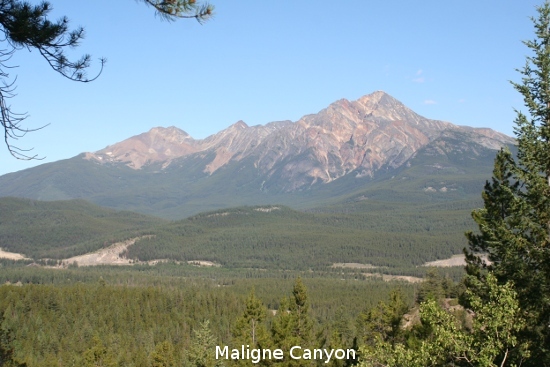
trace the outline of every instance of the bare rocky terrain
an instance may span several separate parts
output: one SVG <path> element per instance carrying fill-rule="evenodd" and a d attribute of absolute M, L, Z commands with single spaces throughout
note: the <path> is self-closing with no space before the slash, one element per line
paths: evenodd
<path fill-rule="evenodd" d="M 203 173 L 210 175 L 231 163 L 246 165 L 251 162 L 260 175 L 269 179 L 275 177 L 284 182 L 284 191 L 295 191 L 318 182 L 327 183 L 351 173 L 358 177 L 373 176 L 375 172 L 383 168 L 396 168 L 402 166 L 421 149 L 440 137 L 459 134 L 481 146 L 491 149 L 497 149 L 506 144 L 512 144 L 514 139 L 490 129 L 459 126 L 443 121 L 427 119 L 417 114 L 383 91 L 378 91 L 353 101 L 343 99 L 335 102 L 316 114 L 307 115 L 295 122 L 286 121 L 274 122 L 265 125 L 249 126 L 241 120 L 218 133 L 197 141 L 185 132 L 175 127 L 164 128 L 156 127 L 145 133 L 135 136 L 96 152 L 84 154 L 85 159 L 102 164 L 121 163 L 137 171 L 152 164 L 160 164 L 162 170 L 184 158 L 204 160 L 200 163 Z"/>
<path fill-rule="evenodd" d="M 403 281 L 411 283 L 419 283 L 423 281 L 423 278 L 422 278 L 411 276 L 392 275 L 376 273 L 363 273 L 363 275 L 368 277 L 379 278 L 386 282 L 395 281 Z"/>
<path fill-rule="evenodd" d="M 22 254 L 4 251 L 0 248 L 0 258 L 4 258 L 12 260 L 22 260 L 27 258 Z"/>
<path fill-rule="evenodd" d="M 76 265 L 80 267 L 104 265 L 126 265 L 126 266 L 146 263 L 150 265 L 153 265 L 170 260 L 166 259 L 157 259 L 145 262 L 134 261 L 125 257 L 124 254 L 128 248 L 134 244 L 139 239 L 144 237 L 138 237 L 115 243 L 110 246 L 91 253 L 81 255 L 61 260 L 59 265 L 55 266 L 55 268 L 66 268 L 72 265 Z M 0 249 L 0 258 L 5 258 L 13 260 L 21 260 L 28 259 L 22 254 L 7 252 Z M 210 261 L 196 260 L 187 262 L 193 265 L 208 267 L 219 267 L 220 265 Z"/>
<path fill-rule="evenodd" d="M 450 258 L 446 259 L 438 260 L 425 263 L 424 266 L 431 267 L 446 267 L 461 266 L 465 266 L 466 264 L 464 255 L 460 254 L 459 255 L 455 255 Z"/>
<path fill-rule="evenodd" d="M 127 248 L 135 243 L 139 238 L 139 237 L 116 243 L 108 247 L 92 253 L 77 256 L 62 260 L 60 267 L 67 267 L 72 264 L 80 266 L 115 265 L 129 265 L 133 264 L 133 261 L 122 256 L 122 255 Z"/>

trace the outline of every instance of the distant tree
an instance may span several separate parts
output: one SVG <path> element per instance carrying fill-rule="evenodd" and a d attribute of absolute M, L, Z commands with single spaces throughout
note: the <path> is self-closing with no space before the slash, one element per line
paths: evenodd
<path fill-rule="evenodd" d="M 218 367 L 222 366 L 221 361 L 216 360 L 214 351 L 217 344 L 216 338 L 212 334 L 209 324 L 209 320 L 204 320 L 194 332 L 193 338 L 188 353 L 188 359 L 192 367 Z"/>
<path fill-rule="evenodd" d="M 398 337 L 401 331 L 401 326 L 403 315 L 407 312 L 409 308 L 400 289 L 395 289 L 390 294 L 388 303 L 381 301 L 374 307 L 361 313 L 358 320 L 358 335 L 363 343 L 372 345 L 375 340 L 379 339 L 393 343 Z"/>
<path fill-rule="evenodd" d="M 105 345 L 98 334 L 93 336 L 92 342 L 92 346 L 84 352 L 83 357 L 84 357 L 83 366 L 86 367 L 114 367 L 117 365 L 115 356 L 113 352 Z"/>
<path fill-rule="evenodd" d="M 100 75 L 106 60 L 101 57 L 99 71 L 90 78 L 86 73 L 91 64 L 91 56 L 86 54 L 77 60 L 70 61 L 66 54 L 66 50 L 77 46 L 84 37 L 84 29 L 80 27 L 70 31 L 68 18 L 64 17 L 57 21 L 52 21 L 47 17 L 53 8 L 47 0 L 35 6 L 28 1 L 14 0 L 0 0 L 0 30 L 3 34 L 4 47 L 0 51 L 0 124 L 3 128 L 6 147 L 12 156 L 19 159 L 36 159 L 37 155 L 30 153 L 31 149 L 23 149 L 15 145 L 13 141 L 17 140 L 29 132 L 37 130 L 26 128 L 22 124 L 28 115 L 13 112 L 7 100 L 15 96 L 15 78 L 11 78 L 7 70 L 13 67 L 7 63 L 15 52 L 22 49 L 37 50 L 51 67 L 55 71 L 70 80 L 84 83 L 93 81 Z M 213 15 L 213 8 L 210 4 L 199 2 L 195 0 L 139 0 L 152 6 L 163 19 L 172 20 L 180 18 L 192 18 L 203 23 Z"/>
<path fill-rule="evenodd" d="M 533 18 L 536 39 L 524 42 L 530 52 L 523 69 L 518 70 L 522 76 L 522 83 L 512 83 L 523 97 L 528 113 L 517 112 L 515 133 L 517 137 L 518 151 L 516 159 L 507 149 L 501 150 L 496 157 L 492 181 L 486 183 L 483 195 L 484 207 L 474 211 L 472 215 L 479 228 L 479 233 L 467 233 L 470 249 L 466 251 L 468 279 L 466 283 L 469 289 L 486 298 L 487 287 L 478 286 L 488 281 L 485 274 L 489 271 L 496 276 L 500 284 L 512 280 L 518 295 L 519 304 L 527 316 L 526 326 L 520 338 L 531 344 L 532 356 L 522 366 L 550 366 L 550 134 L 550 5 L 548 1 L 538 8 L 538 17 Z M 483 254 L 487 254 L 489 262 L 484 260 Z"/>
<path fill-rule="evenodd" d="M 279 362 L 289 366 L 297 366 L 310 365 L 311 361 L 302 359 L 298 360 L 288 360 L 290 347 L 299 346 L 303 348 L 311 347 L 313 341 L 312 335 L 313 323 L 309 314 L 309 301 L 306 288 L 301 279 L 297 278 L 294 285 L 291 297 L 282 300 L 275 318 L 272 324 L 272 331 L 273 341 L 276 346 L 284 351 L 285 359 Z"/>
<path fill-rule="evenodd" d="M 249 345 L 251 349 L 271 349 L 271 341 L 268 335 L 265 324 L 266 318 L 266 308 L 262 302 L 255 296 L 255 292 L 251 291 L 246 301 L 246 308 L 242 315 L 237 321 L 233 333 L 233 345 Z M 239 359 L 236 364 L 241 365 L 249 365 L 250 361 L 243 359 Z M 270 360 L 262 360 L 261 364 L 270 364 Z"/>
<path fill-rule="evenodd" d="M 155 346 L 155 350 L 151 354 L 151 367 L 172 367 L 176 366 L 174 355 L 174 348 L 173 344 L 169 341 L 164 341 L 159 343 Z"/>

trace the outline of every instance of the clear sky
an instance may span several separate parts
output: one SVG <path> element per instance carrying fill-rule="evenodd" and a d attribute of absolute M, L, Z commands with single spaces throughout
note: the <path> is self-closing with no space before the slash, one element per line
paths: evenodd
<path fill-rule="evenodd" d="M 522 99 L 508 82 L 521 80 L 515 69 L 523 66 L 528 51 L 520 41 L 533 38 L 533 26 L 529 17 L 536 15 L 535 7 L 543 0 L 471 0 L 453 1 L 431 0 L 370 0 L 318 1 L 212 0 L 217 15 L 203 26 L 192 20 L 161 21 L 150 8 L 135 0 L 49 0 L 54 7 L 53 18 L 66 15 L 74 26 L 83 25 L 86 30 L 86 38 L 74 52 L 75 57 L 88 52 L 94 59 L 105 57 L 109 60 L 100 78 L 92 83 L 84 84 L 69 81 L 52 71 L 36 51 L 20 50 L 9 63 L 20 67 L 8 70 L 17 80 L 17 96 L 10 101 L 13 111 L 30 113 L 25 125 L 29 128 L 50 125 L 21 139 L 18 145 L 46 158 L 42 161 L 16 161 L 0 145 L 0 174 L 21 170 L 38 164 L 72 157 L 84 151 L 95 151 L 156 126 L 177 126 L 196 138 L 203 138 L 241 120 L 252 126 L 279 120 L 297 120 L 303 115 L 315 113 L 341 98 L 353 100 L 377 90 L 384 90 L 421 115 L 462 125 L 488 127 L 513 136 L 514 108 L 524 109 Z M 97 61 L 89 72 L 97 70 Z"/>

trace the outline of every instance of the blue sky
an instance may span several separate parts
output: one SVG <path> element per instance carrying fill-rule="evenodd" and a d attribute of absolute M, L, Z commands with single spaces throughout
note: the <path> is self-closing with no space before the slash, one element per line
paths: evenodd
<path fill-rule="evenodd" d="M 49 0 L 54 8 L 53 19 L 66 14 L 73 26 L 83 25 L 86 30 L 86 39 L 72 53 L 75 57 L 88 52 L 93 58 L 106 57 L 108 61 L 100 78 L 92 83 L 84 84 L 71 82 L 52 71 L 36 51 L 20 50 L 9 63 L 20 67 L 8 71 L 17 78 L 17 97 L 10 101 L 13 111 L 30 113 L 25 125 L 30 128 L 50 125 L 21 139 L 18 146 L 31 149 L 45 160 L 28 162 L 15 160 L 0 146 L 0 174 L 21 170 L 38 164 L 72 157 L 84 151 L 94 151 L 157 126 L 177 126 L 196 138 L 203 138 L 241 120 L 252 126 L 285 119 L 296 121 L 303 115 L 317 112 L 340 98 L 353 100 L 377 90 L 384 90 L 421 115 L 462 125 L 490 127 L 509 135 L 513 134 L 514 108 L 523 109 L 522 99 L 508 82 L 521 80 L 515 69 L 523 66 L 528 51 L 520 41 L 533 38 L 532 17 L 541 1 L 523 0 L 444 1 L 438 0 L 401 0 L 295 1 L 286 3 L 257 0 L 213 0 L 216 16 L 202 26 L 193 20 L 161 21 L 150 8 L 135 0 Z M 97 61 L 89 72 L 98 69 Z"/>

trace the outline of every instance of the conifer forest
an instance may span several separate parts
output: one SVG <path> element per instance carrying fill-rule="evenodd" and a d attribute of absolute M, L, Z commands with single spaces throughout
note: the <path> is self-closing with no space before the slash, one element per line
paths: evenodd
<path fill-rule="evenodd" d="M 26 255 L 19 258 L 0 258 L 0 366 L 10 367 L 177 367 L 240 367 L 256 365 L 266 367 L 423 367 L 427 366 L 534 367 L 550 366 L 550 1 L 535 9 L 532 38 L 523 42 L 528 56 L 512 86 L 524 103 L 516 107 L 515 130 L 516 146 L 502 148 L 495 155 L 493 171 L 475 199 L 402 203 L 385 199 L 353 200 L 300 210 L 279 204 L 218 209 L 175 220 L 100 207 L 83 200 L 49 201 L 0 197 L 0 250 Z M 145 1 L 168 19 L 186 17 L 204 21 L 212 15 L 212 5 L 186 1 Z M 59 72 L 74 72 L 72 79 L 87 79 L 79 72 L 89 63 L 67 64 L 58 45 L 47 45 L 44 36 L 29 34 L 50 29 L 28 28 L 12 41 L 32 46 L 44 41 Z M 118 244 L 124 263 L 86 266 L 86 255 Z M 12 7 L 11 17 L 41 18 L 36 14 L 48 8 L 13 7 L 20 1 L 0 1 L 0 19 L 9 15 L 3 10 Z M 432 268 L 429 261 L 448 258 L 462 252 L 466 265 Z M 49 26 L 59 32 L 64 23 Z M 9 30 L 17 31 L 13 18 Z"/>

